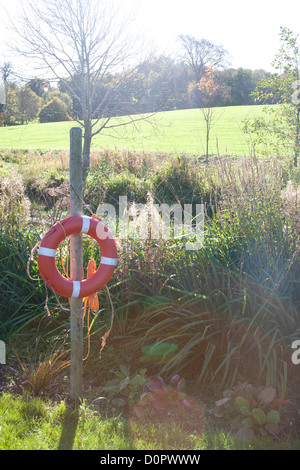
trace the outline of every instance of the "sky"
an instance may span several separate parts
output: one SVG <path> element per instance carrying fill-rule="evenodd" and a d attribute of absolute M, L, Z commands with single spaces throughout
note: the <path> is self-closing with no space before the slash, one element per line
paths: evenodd
<path fill-rule="evenodd" d="M 254 0 L 248 1 L 236 0 L 118 0 L 124 9 L 134 9 L 140 33 L 144 34 L 148 42 L 152 41 L 156 48 L 156 52 L 176 56 L 178 52 L 179 44 L 177 40 L 179 34 L 190 34 L 199 39 L 204 38 L 218 45 L 222 45 L 228 52 L 230 65 L 235 68 L 242 67 L 254 70 L 262 68 L 268 71 L 272 71 L 271 63 L 279 47 L 279 35 L 281 26 L 286 26 L 296 34 L 300 33 L 300 0 Z M 16 62 L 3 44 L 9 37 L 2 22 L 0 22 L 0 64 L 6 61 Z M 15 9 L 23 0 L 0 0 L 0 19 L 5 17 L 5 8 L 13 18 Z"/>
<path fill-rule="evenodd" d="M 169 51 L 175 48 L 176 40 L 179 34 L 192 34 L 196 39 L 204 38 L 218 45 L 222 45 L 230 54 L 231 64 L 234 68 L 243 67 L 243 68 L 272 70 L 271 64 L 279 47 L 279 35 L 281 26 L 289 27 L 295 34 L 300 33 L 300 4 L 299 0 L 211 0 L 142 0 L 138 2 L 142 5 L 141 18 L 145 29 L 160 45 Z"/>

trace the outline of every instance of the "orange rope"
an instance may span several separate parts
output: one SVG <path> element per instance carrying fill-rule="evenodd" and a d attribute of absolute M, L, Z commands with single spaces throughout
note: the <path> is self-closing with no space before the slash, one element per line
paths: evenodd
<path fill-rule="evenodd" d="M 65 229 L 64 228 L 62 224 L 61 224 L 59 220 L 58 222 L 64 231 L 65 237 L 64 241 L 66 241 L 66 269 L 63 259 L 63 242 L 61 242 L 61 262 L 63 271 L 68 280 L 69 279 L 70 279 L 68 272 L 69 258 L 68 254 L 69 248 L 69 243 L 68 238 L 66 235 Z M 69 214 L 69 209 L 70 201 L 70 197 L 68 197 L 67 213 L 67 217 Z"/>
<path fill-rule="evenodd" d="M 87 321 L 88 349 L 87 354 L 84 360 L 86 360 L 89 355 L 90 351 L 90 312 L 91 312 L 95 315 L 99 310 L 99 303 L 98 296 L 97 292 L 85 298 L 84 297 L 83 317 L 82 321 L 84 322 L 84 318 L 87 311 Z M 92 256 L 92 252 L 91 254 L 91 258 L 88 264 L 87 271 L 87 278 L 91 277 L 95 272 L 96 270 L 96 265 L 95 261 Z M 91 244 L 91 239 L 90 241 L 90 246 Z M 91 252 L 92 250 L 92 245 L 91 247 Z"/>

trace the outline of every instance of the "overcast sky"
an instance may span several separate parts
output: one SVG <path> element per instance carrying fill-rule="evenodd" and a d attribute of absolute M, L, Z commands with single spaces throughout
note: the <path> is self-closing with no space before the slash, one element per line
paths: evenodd
<path fill-rule="evenodd" d="M 285 26 L 300 34 L 300 0 L 253 0 L 249 1 L 237 0 L 118 0 L 124 8 L 134 8 L 133 4 L 138 4 L 137 13 L 138 24 L 140 31 L 145 34 L 148 41 L 153 40 L 158 51 L 168 54 L 176 53 L 178 46 L 176 39 L 179 34 L 191 34 L 198 39 L 205 38 L 218 45 L 223 45 L 230 55 L 231 64 L 234 68 L 241 67 L 253 69 L 260 69 L 271 70 L 271 63 L 279 47 L 279 38 L 280 26 Z M 4 42 L 7 38 L 7 32 L 0 21 L 0 64 L 11 59 L 15 65 L 16 61 L 5 48 Z M 4 7 L 14 16 L 14 10 L 23 0 L 0 0 L 0 19 L 5 17 Z"/>

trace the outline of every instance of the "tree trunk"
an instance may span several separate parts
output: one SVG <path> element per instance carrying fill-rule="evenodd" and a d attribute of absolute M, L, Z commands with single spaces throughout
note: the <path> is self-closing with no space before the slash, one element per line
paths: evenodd
<path fill-rule="evenodd" d="M 210 117 L 208 114 L 208 118 L 206 124 L 206 163 L 208 163 L 209 151 L 209 140 L 210 126 L 209 119 L 210 121 Z"/>
<path fill-rule="evenodd" d="M 300 131 L 300 107 L 298 104 L 297 108 L 296 125 L 296 132 L 295 145 L 294 162 L 294 166 L 297 167 L 298 161 L 299 147 L 300 141 L 299 143 Z"/>
<path fill-rule="evenodd" d="M 89 168 L 90 162 L 90 157 L 91 141 L 92 139 L 91 134 L 91 130 L 90 132 L 91 127 L 89 124 L 86 128 L 86 125 L 84 131 L 84 136 L 83 155 L 83 172 L 85 173 L 88 168 Z"/>
<path fill-rule="evenodd" d="M 83 148 L 82 155 L 82 164 L 83 172 L 85 173 L 87 169 L 88 169 L 90 165 L 90 161 L 91 145 L 92 139 L 91 135 L 86 135 L 85 133 L 84 138 Z"/>

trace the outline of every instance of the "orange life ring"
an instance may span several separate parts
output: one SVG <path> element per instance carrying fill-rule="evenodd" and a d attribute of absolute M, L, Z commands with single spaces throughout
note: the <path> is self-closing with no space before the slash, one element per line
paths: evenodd
<path fill-rule="evenodd" d="M 116 243 L 111 232 L 103 223 L 93 218 L 82 216 L 72 216 L 55 223 L 47 233 L 43 236 L 38 253 L 38 265 L 41 277 L 45 282 L 47 286 L 59 295 L 70 298 L 80 298 L 87 297 L 100 290 L 106 285 L 111 278 L 117 264 L 117 250 Z M 78 281 L 73 281 L 63 276 L 56 267 L 55 258 L 56 251 L 59 245 L 66 237 L 78 233 L 86 233 L 96 240 L 101 250 L 101 258 L 99 266 L 95 273 L 87 279 Z"/>

